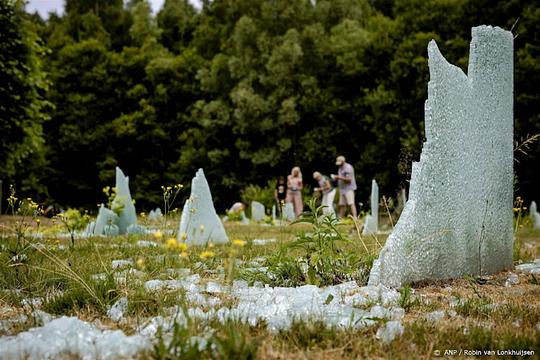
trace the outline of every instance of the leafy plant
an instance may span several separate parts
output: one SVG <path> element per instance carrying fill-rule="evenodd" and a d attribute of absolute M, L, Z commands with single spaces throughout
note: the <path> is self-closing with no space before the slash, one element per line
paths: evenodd
<path fill-rule="evenodd" d="M 232 211 L 226 210 L 226 215 L 228 219 L 228 221 L 235 221 L 239 222 L 243 220 L 243 216 L 244 216 L 243 212 Z"/>
<path fill-rule="evenodd" d="M 14 245 L 6 249 L 10 257 L 8 262 L 10 271 L 13 273 L 19 284 L 24 284 L 25 280 L 28 276 L 29 271 L 28 264 L 30 260 L 31 247 L 31 243 L 27 238 L 27 234 L 33 223 L 37 223 L 39 228 L 40 215 L 42 211 L 38 204 L 34 202 L 30 197 L 22 200 L 18 199 L 15 192 L 14 185 L 9 188 L 11 193 L 8 199 L 8 210 L 15 219 L 10 228 L 10 232 L 14 234 L 16 240 Z"/>
<path fill-rule="evenodd" d="M 164 230 L 167 226 L 167 218 L 173 208 L 176 199 L 178 195 L 183 188 L 183 184 L 176 184 L 173 186 L 162 186 L 163 196 L 164 211 L 163 216 Z"/>
<path fill-rule="evenodd" d="M 252 201 L 256 201 L 262 203 L 266 209 L 270 209 L 275 202 L 274 195 L 275 184 L 271 179 L 264 188 L 260 186 L 251 184 L 245 187 L 241 192 L 241 201 L 248 205 L 248 211 L 250 211 L 250 205 Z"/>
<path fill-rule="evenodd" d="M 518 231 L 523 225 L 527 220 L 530 221 L 530 217 L 523 216 L 528 208 L 524 207 L 524 201 L 519 195 L 514 201 L 513 207 L 514 217 L 514 236 L 515 240 L 513 248 L 513 259 L 516 261 L 521 259 L 522 253 L 522 240 L 516 236 Z"/>
<path fill-rule="evenodd" d="M 14 250 L 16 253 L 27 246 L 26 235 L 32 224 L 37 221 L 42 212 L 42 211 L 38 204 L 30 198 L 23 199 L 19 199 L 16 194 L 13 184 L 10 188 L 10 195 L 8 199 L 8 210 L 15 219 L 14 224 L 11 230 L 15 235 L 17 240 L 15 249 Z"/>
<path fill-rule="evenodd" d="M 407 311 L 411 309 L 411 308 L 420 304 L 420 300 L 419 299 L 414 297 L 413 294 L 413 289 L 408 285 L 406 285 L 399 290 L 400 296 L 398 301 L 398 305 Z"/>
<path fill-rule="evenodd" d="M 116 187 L 113 187 L 107 186 L 103 188 L 103 193 L 106 195 L 107 199 L 107 204 L 108 208 L 112 210 L 116 215 L 120 216 L 121 213 L 125 205 L 121 198 L 120 200 L 117 195 L 117 191 Z"/>
<path fill-rule="evenodd" d="M 90 219 L 89 215 L 85 211 L 85 215 L 81 214 L 79 210 L 70 208 L 66 211 L 57 215 L 56 217 L 65 227 L 67 231 L 70 235 L 71 241 L 71 246 L 74 246 L 75 242 L 75 233 L 77 230 L 81 230 L 89 223 Z"/>
<path fill-rule="evenodd" d="M 365 284 L 373 261 L 373 256 L 367 253 L 363 254 L 358 251 L 347 251 L 343 245 L 352 245 L 350 240 L 343 236 L 337 228 L 338 220 L 333 216 L 323 214 L 323 207 L 314 205 L 316 200 L 312 199 L 309 203 L 309 211 L 305 212 L 295 223 L 311 224 L 312 232 L 301 232 L 291 244 L 283 245 L 278 254 L 268 259 L 270 275 L 266 281 L 276 286 L 278 285 L 295 286 L 307 283 L 322 286 L 338 284 L 346 281 L 355 280 Z M 289 254 L 295 250 L 299 250 L 302 254 L 293 257 Z"/>

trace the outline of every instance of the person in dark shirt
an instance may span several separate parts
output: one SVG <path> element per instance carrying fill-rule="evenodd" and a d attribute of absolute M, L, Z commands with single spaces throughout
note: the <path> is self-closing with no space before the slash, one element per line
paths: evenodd
<path fill-rule="evenodd" d="M 286 199 L 287 193 L 287 183 L 284 177 L 280 175 L 277 179 L 275 191 L 274 195 L 276 203 L 277 203 L 277 208 L 279 212 L 279 216 L 281 217 L 282 213 L 282 209 L 284 205 Z"/>

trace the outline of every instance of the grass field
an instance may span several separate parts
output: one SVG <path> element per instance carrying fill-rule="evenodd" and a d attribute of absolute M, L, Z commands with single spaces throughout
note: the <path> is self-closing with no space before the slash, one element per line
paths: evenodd
<path fill-rule="evenodd" d="M 177 218 L 166 224 L 146 224 L 160 230 L 148 235 L 83 238 L 75 237 L 74 244 L 61 225 L 42 218 L 38 226 L 34 219 L 28 223 L 24 238 L 18 238 L 12 233 L 18 219 L 3 216 L 0 220 L 2 238 L 0 245 L 0 336 L 14 335 L 40 325 L 40 320 L 30 315 L 36 308 L 55 316 L 73 316 L 108 329 L 119 329 L 128 335 L 135 334 L 148 319 L 168 315 L 172 307 L 189 308 L 197 301 L 188 296 L 184 287 L 161 287 L 148 289 L 148 281 L 190 279 L 201 284 L 218 284 L 225 287 L 241 280 L 255 286 L 299 286 L 311 283 L 321 287 L 351 280 L 365 286 L 371 263 L 388 235 L 362 239 L 353 223 L 336 226 L 341 238 L 336 240 L 333 249 L 320 250 L 314 240 L 321 229 L 309 224 L 275 226 L 226 224 L 231 244 L 208 247 L 183 247 L 171 239 L 170 231 L 177 227 Z M 178 359 L 187 358 L 256 359 L 431 358 L 450 350 L 462 351 L 467 350 L 536 350 L 537 357 L 540 349 L 540 277 L 513 270 L 518 277 L 518 283 L 507 283 L 510 273 L 506 272 L 480 278 L 471 278 L 417 284 L 400 290 L 398 305 L 406 311 L 403 319 L 404 333 L 388 344 L 376 337 L 377 325 L 358 329 L 326 326 L 323 322 L 298 319 L 289 328 L 271 332 L 263 322 L 249 325 L 239 321 L 202 321 L 196 317 L 176 327 L 166 335 L 156 336 L 150 348 L 140 353 L 139 358 Z M 526 225 L 517 230 L 514 255 L 516 264 L 540 258 L 540 232 Z M 336 263 L 319 263 L 333 268 L 324 275 L 306 272 L 301 261 L 327 255 Z M 114 322 L 107 310 L 121 298 L 127 298 L 127 307 L 119 320 Z M 221 307 L 233 306 L 237 300 L 225 291 L 211 296 Z M 204 312 L 214 304 L 197 304 Z M 195 344 L 190 339 L 204 339 Z"/>

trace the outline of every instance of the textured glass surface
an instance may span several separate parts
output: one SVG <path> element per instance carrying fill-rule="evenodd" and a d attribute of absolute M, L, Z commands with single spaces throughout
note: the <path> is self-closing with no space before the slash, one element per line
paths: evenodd
<path fill-rule="evenodd" d="M 100 235 L 114 236 L 127 233 L 128 228 L 135 229 L 134 225 L 137 223 L 136 212 L 131 196 L 129 188 L 129 177 L 126 177 L 120 168 L 116 166 L 116 195 L 113 201 L 112 209 L 120 209 L 119 216 L 113 211 L 107 208 L 102 204 L 100 207 L 96 221 L 89 224 L 85 231 L 85 236 Z M 143 229 L 141 226 L 136 229 Z"/>
<path fill-rule="evenodd" d="M 377 182 L 374 180 L 372 180 L 372 187 L 370 199 L 371 209 L 371 214 L 366 216 L 362 233 L 364 235 L 370 235 L 378 233 L 378 224 L 379 202 L 379 190 Z"/>
<path fill-rule="evenodd" d="M 106 224 L 104 228 L 103 235 L 108 236 L 116 236 L 120 234 L 119 232 L 119 228 L 117 225 L 113 224 Z"/>
<path fill-rule="evenodd" d="M 264 220 L 265 213 L 265 209 L 264 205 L 259 202 L 255 201 L 254 200 L 251 204 L 251 219 L 254 221 L 260 221 Z"/>
<path fill-rule="evenodd" d="M 161 210 L 159 207 L 155 209 L 150 211 L 148 215 L 148 219 L 151 221 L 158 221 L 162 219 L 163 217 L 163 215 Z"/>
<path fill-rule="evenodd" d="M 536 201 L 532 201 L 531 206 L 530 204 L 529 212 L 533 226 L 533 227 L 537 229 L 540 228 L 540 213 L 538 213 L 537 206 L 535 202 Z"/>
<path fill-rule="evenodd" d="M 13 360 L 22 359 L 30 360 L 45 359 L 85 359 L 92 360 L 96 359 L 105 360 L 138 358 L 137 354 L 143 350 L 151 348 L 151 342 L 141 335 L 127 336 L 120 330 L 101 330 L 94 325 L 74 317 L 68 317 L 64 316 L 49 322 L 42 327 L 36 327 L 15 336 L 1 337 L 0 342 L 0 358 Z"/>
<path fill-rule="evenodd" d="M 512 267 L 513 179 L 513 35 L 509 32 L 492 26 L 480 26 L 472 29 L 468 72 L 468 76 L 459 68 L 448 63 L 439 50 L 435 42 L 431 41 L 428 47 L 430 78 L 428 86 L 428 99 L 425 105 L 425 128 L 426 136 L 419 162 L 413 163 L 409 199 L 399 220 L 374 265 L 370 276 L 369 285 L 380 284 L 397 287 L 410 282 L 428 279 L 461 277 L 466 274 L 488 274 Z"/>
<path fill-rule="evenodd" d="M 119 227 L 119 233 L 124 235 L 127 231 L 127 228 L 131 225 L 137 223 L 137 219 L 135 207 L 132 200 L 129 187 L 129 177 L 126 177 L 120 168 L 116 166 L 116 196 L 113 202 L 113 208 L 117 207 L 121 207 L 121 209 L 118 221 L 119 222 L 115 224 Z"/>
<path fill-rule="evenodd" d="M 126 232 L 128 234 L 137 235 L 146 234 L 147 231 L 145 227 L 141 225 L 137 224 L 132 224 L 128 226 Z"/>
<path fill-rule="evenodd" d="M 106 330 L 99 327 L 110 327 L 109 323 L 102 325 L 98 322 L 91 324 L 74 317 L 63 317 L 57 318 L 42 311 L 39 317 L 45 326 L 31 328 L 14 336 L 0 337 L 0 359 L 21 360 L 48 359 L 131 359 L 146 358 L 144 351 L 152 347 L 160 329 L 166 340 L 172 334 L 175 323 L 185 327 L 193 319 L 204 326 L 208 324 L 236 322 L 248 323 L 253 326 L 265 324 L 269 331 L 289 330 L 296 320 L 314 321 L 328 326 L 347 329 L 359 329 L 378 326 L 377 337 L 383 342 L 388 343 L 403 333 L 401 322 L 406 312 L 399 305 L 400 294 L 396 290 L 381 286 L 369 286 L 361 287 L 354 281 L 321 288 L 311 285 L 292 288 L 283 287 L 251 286 L 244 280 L 235 280 L 230 287 L 211 281 L 202 280 L 198 274 L 189 275 L 190 269 L 180 268 L 176 273 L 181 279 L 149 280 L 144 283 L 145 291 L 182 290 L 190 307 L 176 306 L 163 309 L 163 315 L 141 319 L 136 331 L 132 336 L 126 336 L 122 330 Z M 123 322 L 129 306 L 128 299 L 123 296 L 108 309 L 107 316 L 114 322 Z M 133 266 L 133 261 L 117 260 L 112 262 L 113 269 Z M 134 269 L 119 271 L 131 279 L 145 275 Z M 22 323 L 27 321 L 27 317 L 23 315 Z M 234 300 L 222 303 L 226 299 Z M 36 310 L 32 316 L 37 317 Z"/>
<path fill-rule="evenodd" d="M 105 231 L 105 227 L 109 225 L 117 223 L 118 217 L 113 211 L 107 208 L 102 204 L 99 210 L 97 218 L 92 233 L 95 235 L 103 235 Z"/>
<path fill-rule="evenodd" d="M 289 221 L 294 221 L 296 217 L 294 212 L 294 208 L 292 203 L 285 203 L 283 207 L 283 219 Z"/>
<path fill-rule="evenodd" d="M 209 243 L 225 243 L 229 241 L 222 223 L 215 210 L 209 186 L 202 169 L 199 169 L 192 181 L 191 192 L 190 198 L 185 203 L 181 218 L 178 237 L 180 241 L 190 244 L 195 244 L 199 245 Z"/>

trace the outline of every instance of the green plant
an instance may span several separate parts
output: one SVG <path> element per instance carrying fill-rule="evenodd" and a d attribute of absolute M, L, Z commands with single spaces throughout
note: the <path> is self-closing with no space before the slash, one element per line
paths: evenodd
<path fill-rule="evenodd" d="M 482 298 L 469 298 L 458 302 L 454 308 L 455 311 L 460 315 L 468 317 L 474 316 L 477 317 L 488 317 L 492 313 L 494 309 L 493 304 L 489 300 Z"/>
<path fill-rule="evenodd" d="M 307 349 L 324 346 L 325 342 L 327 344 L 337 342 L 340 335 L 338 329 L 328 326 L 323 322 L 319 321 L 299 320 L 294 320 L 290 329 L 286 330 L 280 331 L 279 335 L 284 341 L 292 343 L 295 346 L 302 349 Z"/>
<path fill-rule="evenodd" d="M 116 203 L 115 202 L 116 194 L 117 190 L 116 187 L 105 186 L 102 190 L 105 195 L 107 198 L 107 204 L 108 208 L 115 212 L 118 215 L 122 209 L 124 205 Z"/>
<path fill-rule="evenodd" d="M 163 226 L 165 230 L 167 227 L 167 219 L 170 212 L 173 211 L 173 206 L 178 195 L 183 188 L 183 184 L 176 184 L 173 186 L 161 186 L 163 194 L 163 202 L 164 206 L 163 219 Z"/>
<path fill-rule="evenodd" d="M 19 200 L 16 196 L 13 184 L 10 188 L 10 195 L 8 199 L 8 210 L 15 219 L 13 223 L 10 227 L 10 231 L 14 234 L 16 240 L 14 246 L 11 246 L 6 249 L 10 255 L 8 261 L 10 272 L 14 273 L 16 279 L 19 284 L 23 284 L 28 276 L 29 270 L 28 266 L 31 244 L 27 238 L 27 233 L 34 222 L 39 225 L 39 217 L 42 212 L 40 207 L 30 198 Z"/>
<path fill-rule="evenodd" d="M 89 215 L 85 211 L 85 215 L 81 214 L 79 210 L 70 208 L 66 211 L 57 215 L 56 217 L 65 227 L 67 231 L 70 235 L 71 241 L 71 246 L 73 247 L 75 243 L 75 232 L 78 230 L 82 230 L 88 223 L 90 219 Z"/>
<path fill-rule="evenodd" d="M 105 285 L 101 282 L 85 279 L 84 275 L 73 269 L 71 262 L 67 260 L 62 259 L 53 253 L 46 249 L 39 248 L 34 246 L 33 248 L 44 258 L 55 266 L 52 268 L 45 267 L 38 265 L 31 268 L 63 277 L 67 282 L 76 295 L 70 297 L 69 293 L 67 302 L 71 301 L 74 305 L 78 304 L 77 299 L 84 299 L 82 304 L 93 304 L 100 311 L 104 312 L 111 299 L 110 295 L 114 293 L 112 290 L 117 289 L 113 279 L 109 276 Z"/>
<path fill-rule="evenodd" d="M 250 205 L 252 201 L 256 201 L 262 203 L 265 207 L 267 209 L 271 208 L 275 203 L 274 195 L 275 187 L 275 183 L 270 180 L 266 186 L 262 187 L 258 185 L 251 184 L 246 186 L 241 192 L 241 201 L 248 205 L 248 213 L 250 210 Z"/>
<path fill-rule="evenodd" d="M 515 239 L 513 249 L 513 260 L 516 261 L 521 259 L 522 255 L 522 242 L 521 238 L 517 237 L 516 235 L 519 229 L 528 221 L 530 221 L 529 217 L 524 217 L 525 210 L 528 210 L 523 206 L 524 202 L 522 198 L 518 196 L 514 201 L 513 209 L 514 213 L 514 237 Z"/>
<path fill-rule="evenodd" d="M 274 285 L 299 285 L 305 283 L 321 286 L 338 284 L 346 281 L 355 280 L 365 284 L 374 257 L 367 253 L 362 254 L 358 251 L 347 250 L 344 245 L 352 245 L 350 240 L 343 236 L 337 228 L 338 220 L 333 216 L 323 214 L 323 206 L 315 206 L 315 199 L 311 199 L 308 205 L 309 209 L 295 223 L 311 224 L 312 232 L 301 232 L 292 243 L 282 246 L 279 253 L 269 259 L 269 271 L 271 275 L 270 281 Z M 286 256 L 295 250 L 299 250 L 301 255 L 292 257 Z"/>
<path fill-rule="evenodd" d="M 33 222 L 35 222 L 42 213 L 42 211 L 38 204 L 36 203 L 30 198 L 19 200 L 16 195 L 15 189 L 12 184 L 10 187 L 10 195 L 8 199 L 8 211 L 10 211 L 12 216 L 16 219 L 12 227 L 12 231 L 15 235 L 17 240 L 15 249 L 14 250 L 16 256 L 19 251 L 23 249 L 27 246 L 26 235 Z"/>
<path fill-rule="evenodd" d="M 474 277 L 469 275 L 465 275 L 464 278 L 468 283 L 471 287 L 473 291 L 477 296 L 479 298 L 483 298 L 482 294 L 481 294 L 477 285 L 482 285 L 486 283 L 486 279 L 482 277 Z"/>
<path fill-rule="evenodd" d="M 413 289 L 408 285 L 406 285 L 399 290 L 400 296 L 398 300 L 398 305 L 407 311 L 411 309 L 412 307 L 418 303 L 418 300 L 413 297 Z"/>
<path fill-rule="evenodd" d="M 104 281 L 87 281 L 83 287 L 80 282 L 68 280 L 68 289 L 60 295 L 49 300 L 43 304 L 43 310 L 50 313 L 59 315 L 69 313 L 73 311 L 90 307 L 102 314 L 106 313 L 106 306 L 112 304 L 118 297 L 118 292 L 116 284 L 112 275 L 108 275 Z M 89 296 L 88 290 L 85 286 L 92 289 L 94 296 Z"/>
<path fill-rule="evenodd" d="M 222 255 L 223 261 L 223 265 L 225 269 L 225 282 L 228 284 L 232 284 L 234 280 L 235 275 L 237 271 L 236 265 L 237 259 L 241 253 L 242 248 L 247 244 L 247 241 L 239 239 L 233 239 L 230 246 L 222 249 L 226 251 Z"/>
<path fill-rule="evenodd" d="M 235 221 L 239 222 L 243 220 L 244 213 L 242 212 L 244 211 L 239 212 L 226 210 L 226 215 L 228 219 L 228 221 Z"/>
<path fill-rule="evenodd" d="M 249 334 L 249 326 L 236 321 L 228 320 L 223 324 L 218 326 L 218 333 L 212 340 L 217 357 L 223 359 L 231 359 L 246 360 L 255 359 L 258 347 L 258 340 Z"/>

